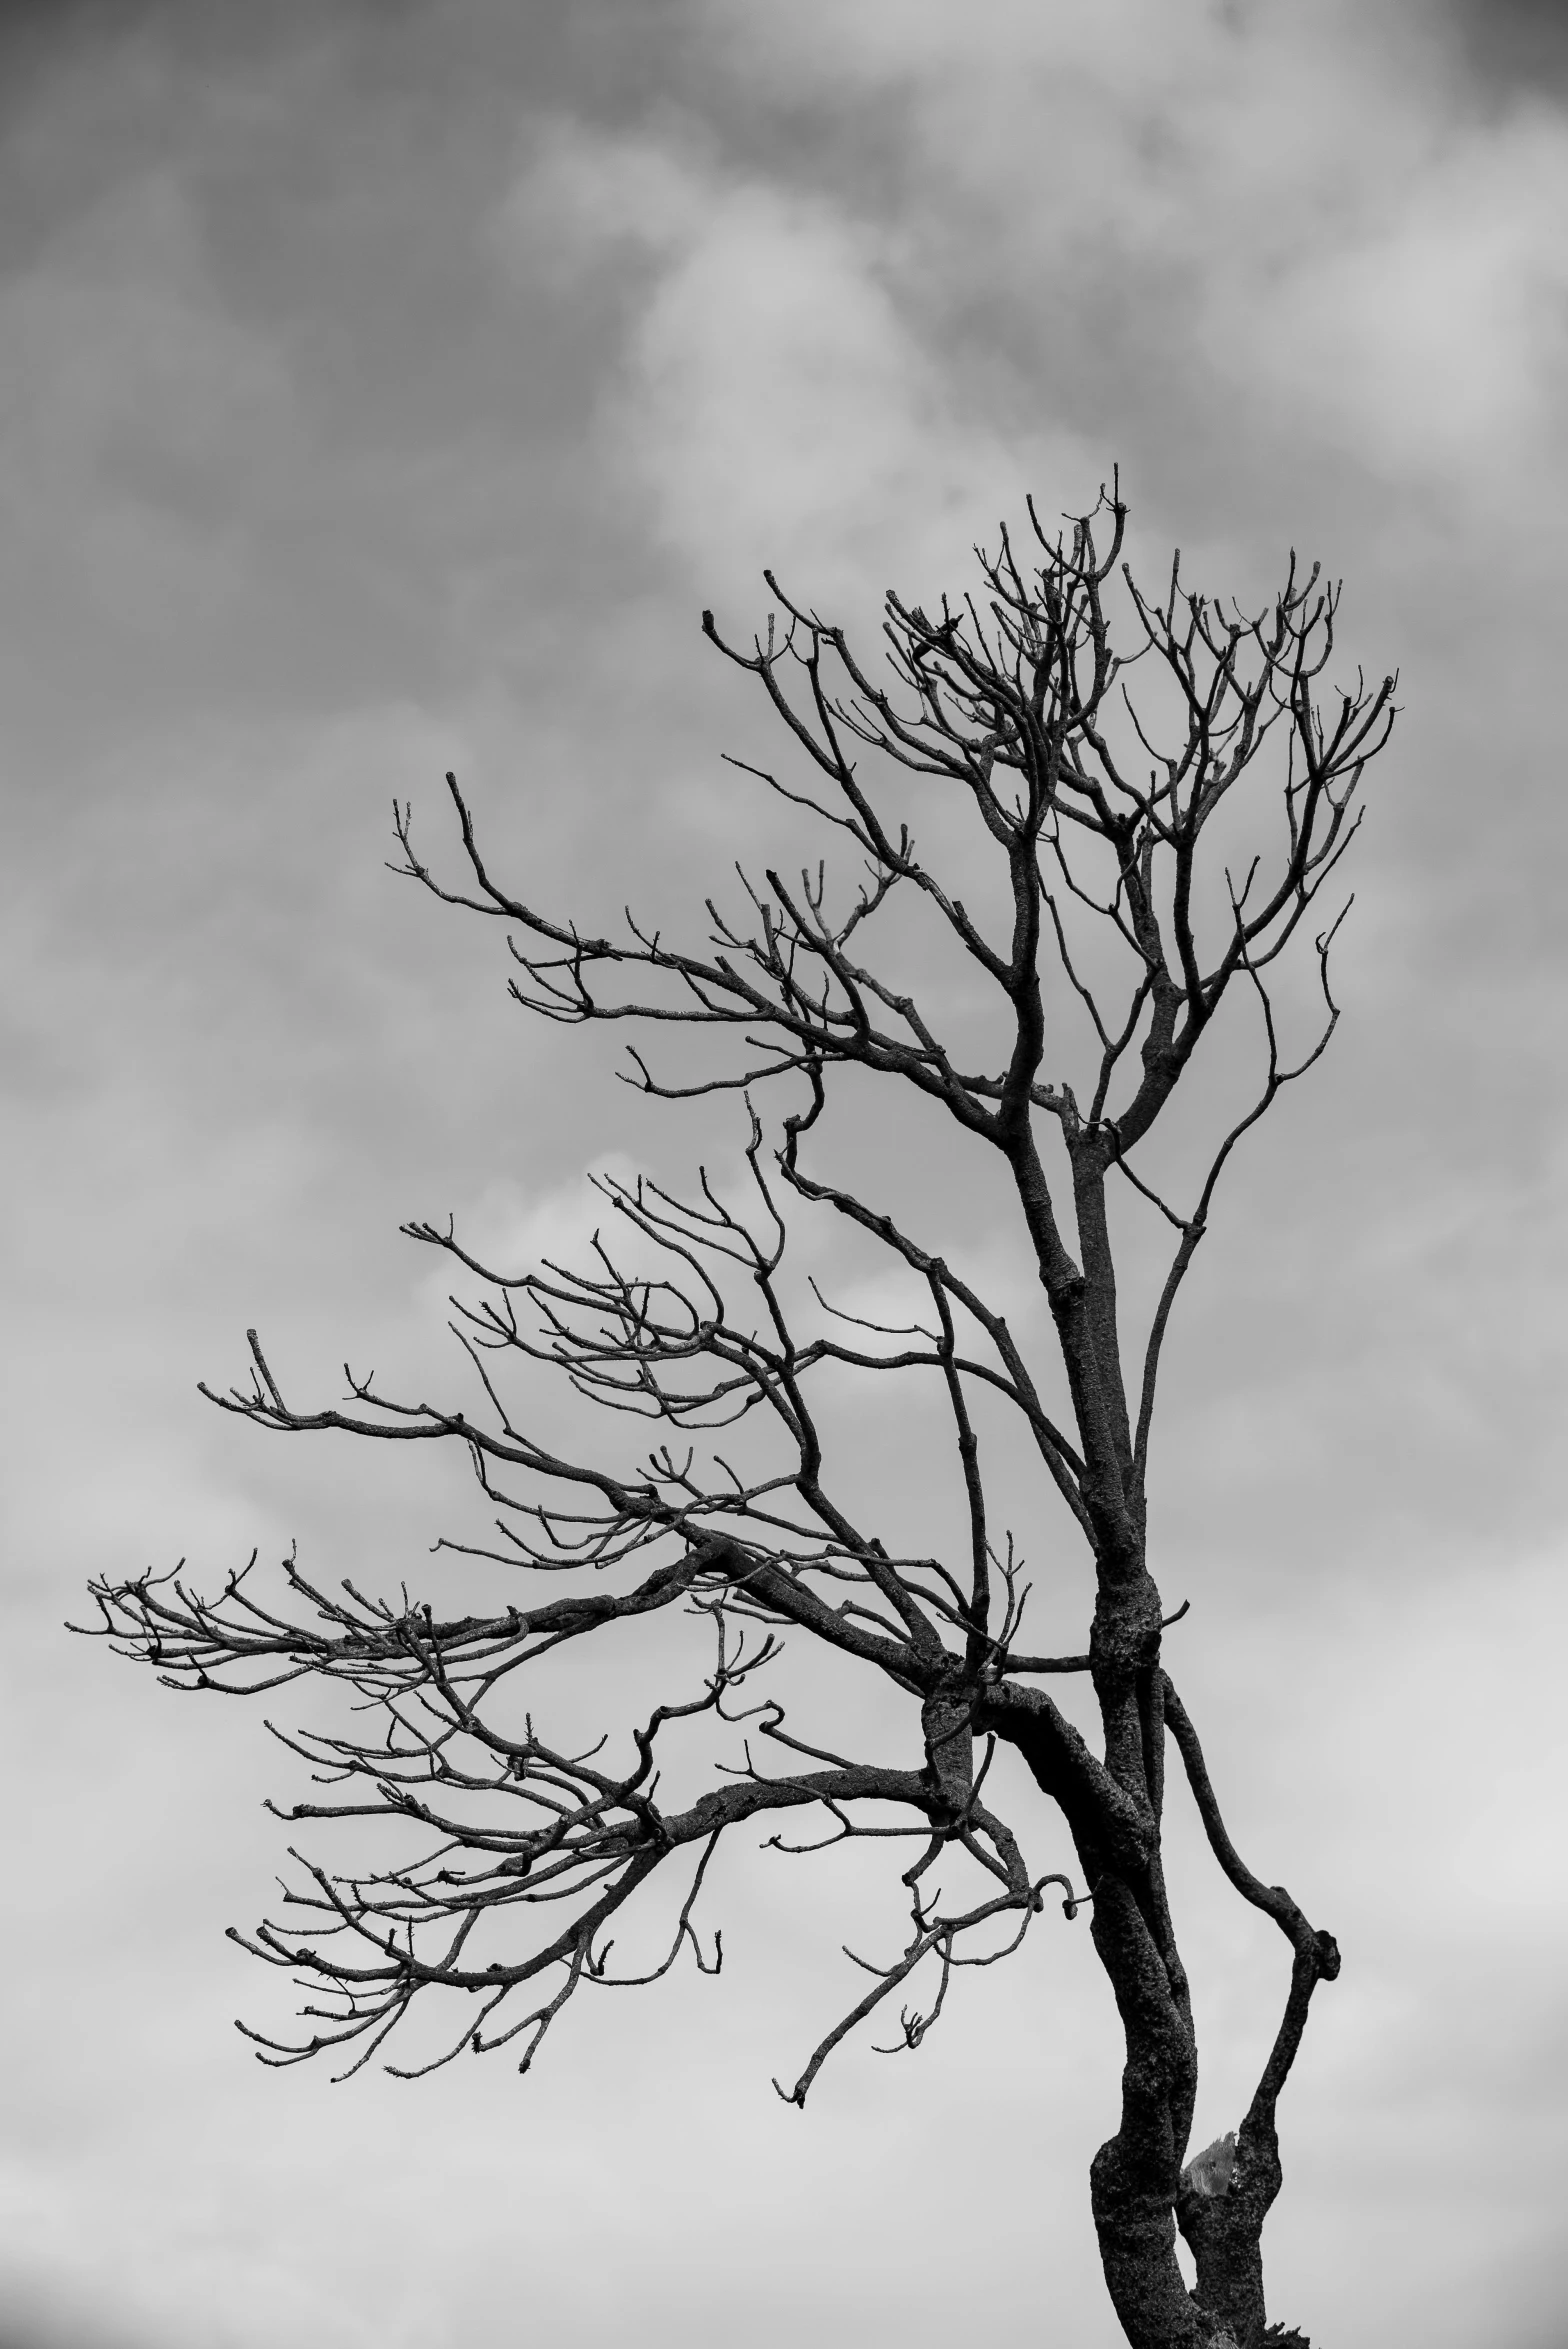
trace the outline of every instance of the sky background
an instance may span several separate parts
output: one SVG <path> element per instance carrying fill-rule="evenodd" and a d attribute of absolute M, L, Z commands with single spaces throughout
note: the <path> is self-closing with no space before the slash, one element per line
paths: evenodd
<path fill-rule="evenodd" d="M 439 2349 L 471 2337 L 698 2344 L 949 2340 L 954 2326 L 1111 2349 L 1085 2170 L 1114 2117 L 1118 2043 L 1085 1935 L 1047 1914 L 1014 1964 L 972 1979 L 918 2058 L 843 2049 L 800 2115 L 772 2094 L 853 1995 L 838 1945 L 897 1947 L 899 1914 L 861 1866 L 730 1857 L 713 1882 L 726 1971 L 570 2010 L 526 2082 L 500 2057 L 416 2085 L 257 2068 L 230 2019 L 283 2020 L 288 1990 L 221 1937 L 262 1913 L 287 1834 L 258 1805 L 296 1782 L 251 1707 L 181 1700 L 59 1629 L 91 1574 L 267 1557 L 437 1591 L 429 1540 L 477 1522 L 455 1463 L 263 1439 L 194 1394 L 239 1374 L 248 1322 L 301 1398 L 334 1395 L 342 1358 L 452 1394 L 440 1277 L 396 1226 L 442 1215 L 516 1253 L 580 1233 L 586 1169 L 734 1154 L 734 1127 L 645 1105 L 613 1081 L 613 1040 L 542 1029 L 506 1006 L 501 938 L 389 877 L 391 798 L 411 798 L 431 858 L 450 846 L 440 774 L 460 769 L 502 874 L 594 924 L 628 898 L 672 921 L 772 832 L 718 755 L 769 743 L 744 683 L 699 638 L 703 604 L 744 635 L 765 609 L 761 567 L 866 631 L 882 588 L 961 588 L 1000 517 L 1083 506 L 1119 461 L 1142 565 L 1261 600 L 1293 543 L 1344 578 L 1343 667 L 1401 671 L 1399 733 L 1371 778 L 1332 1055 L 1248 1144 L 1173 1330 L 1152 1504 L 1155 1573 L 1192 1611 L 1171 1646 L 1242 1852 L 1340 1937 L 1345 1973 L 1320 1999 L 1282 2110 L 1287 2187 L 1265 2237 L 1272 2312 L 1331 2349 L 1560 2349 L 1568 2341 L 1563 1649 L 1568 1620 L 1561 1457 L 1568 1224 L 1560 685 L 1568 608 L 1568 12 L 1562 6 L 887 0 L 572 0 L 76 6 L 0 6 L 0 1077 L 6 1087 L 4 1717 L 10 1846 L 0 1980 L 0 2344 L 5 2349 Z M 1283 1945 L 1215 1883 L 1174 1793 L 1175 1896 L 1204 2038 L 1197 2141 L 1235 2124 L 1284 1994 Z M 1041 1527 L 1038 1643 L 1079 1646 L 1088 1603 L 1082 1569 Z M 870 1474 L 920 1498 L 919 1469 L 875 1411 L 850 1424 Z M 959 1223 L 965 1201 L 937 1150 L 929 1203 Z"/>

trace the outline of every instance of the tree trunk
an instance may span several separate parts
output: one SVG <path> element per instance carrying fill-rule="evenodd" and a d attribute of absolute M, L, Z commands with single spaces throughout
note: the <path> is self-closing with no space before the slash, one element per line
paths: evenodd
<path fill-rule="evenodd" d="M 1090 2167 L 1091 2199 L 1106 2286 L 1131 2349 L 1206 2349 L 1210 2337 L 1184 2281 L 1175 2253 L 1176 2229 L 1171 2193 L 1140 2185 L 1131 2173 L 1138 2165 L 1129 2161 L 1120 2135 L 1101 2147 Z"/>
<path fill-rule="evenodd" d="M 1261 2349 L 1267 2321 L 1260 2244 L 1264 2220 L 1281 2186 L 1282 2174 L 1274 2128 L 1249 2115 L 1235 2142 L 1234 2159 L 1210 2166 L 1215 2147 L 1184 2173 L 1177 2201 L 1177 2219 L 1198 2271 L 1195 2297 L 1206 2319 L 1229 2332 L 1237 2349 Z"/>
<path fill-rule="evenodd" d="M 1207 2349 L 1209 2337 L 1177 2261 L 1175 2204 L 1196 2089 L 1196 2049 L 1186 1979 L 1172 1942 L 1156 1865 L 1150 1882 L 1138 1888 L 1103 1875 L 1096 1890 L 1092 1931 L 1097 1952 L 1114 1989 L 1126 2039 L 1120 2129 L 1096 2154 L 1090 2170 L 1091 2202 L 1108 2292 L 1131 2349 Z"/>

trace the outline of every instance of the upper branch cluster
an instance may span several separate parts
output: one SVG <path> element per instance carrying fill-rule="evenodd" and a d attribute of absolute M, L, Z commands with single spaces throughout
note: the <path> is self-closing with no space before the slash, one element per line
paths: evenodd
<path fill-rule="evenodd" d="M 1284 951 L 1350 842 L 1358 783 L 1392 725 L 1392 677 L 1319 704 L 1315 690 L 1333 654 L 1338 591 L 1295 571 L 1265 612 L 1246 617 L 1181 586 L 1178 555 L 1162 597 L 1147 597 L 1120 561 L 1126 509 L 1114 495 L 1063 539 L 1049 537 L 1030 507 L 1036 567 L 1026 572 L 1005 529 L 998 556 L 979 556 L 984 591 L 933 615 L 888 593 L 885 631 L 894 691 L 869 674 L 841 630 L 795 602 L 767 575 L 782 612 L 746 650 L 724 641 L 708 613 L 703 627 L 730 660 L 759 680 L 780 720 L 822 779 L 821 797 L 737 760 L 772 789 L 855 843 L 868 871 L 845 912 L 829 911 L 824 866 L 744 881 L 751 922 L 739 924 L 710 905 L 710 949 L 685 951 L 629 919 L 625 938 L 592 937 L 535 910 L 490 877 L 455 779 L 448 776 L 475 891 L 446 888 L 414 852 L 408 809 L 396 810 L 403 871 L 443 898 L 514 924 L 515 994 L 544 1016 L 570 1021 L 646 1019 L 732 1027 L 765 1040 L 769 1057 L 691 1087 L 662 1084 L 635 1054 L 646 1087 L 671 1095 L 750 1085 L 765 1075 L 848 1062 L 902 1076 L 994 1140 L 1026 1103 L 1128 1151 L 1149 1129 L 1234 976 L 1261 974 Z M 898 888 L 917 890 L 1007 1003 L 1012 1044 L 989 1070 L 958 1067 L 913 994 L 882 977 L 864 960 L 867 930 Z M 887 819 L 859 764 L 863 751 L 967 795 L 1004 862 L 1013 908 L 1009 934 L 993 938 L 920 859 L 909 825 Z M 1227 877 L 1215 935 L 1203 936 L 1197 885 L 1199 842 L 1278 727 L 1288 735 L 1280 847 Z M 1098 1058 L 1085 1094 L 1039 1067 L 1042 924 L 1097 1038 Z M 1114 931 L 1128 954 L 1127 991 L 1114 1005 L 1078 975 L 1069 939 L 1074 903 Z M 1159 673 L 1161 720 L 1134 702 L 1125 673 L 1150 660 Z M 1109 589 L 1119 573 L 1136 642 L 1131 655 L 1113 650 Z M 603 982 L 641 971 L 673 979 L 674 993 L 651 998 L 605 990 Z M 1110 1114 L 1119 1072 L 1131 1054 L 1139 1064 Z"/>

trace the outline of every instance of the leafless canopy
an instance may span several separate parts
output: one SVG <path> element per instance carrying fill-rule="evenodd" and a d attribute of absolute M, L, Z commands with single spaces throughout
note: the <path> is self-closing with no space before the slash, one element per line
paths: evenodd
<path fill-rule="evenodd" d="M 700 1083 L 676 1085 L 633 1049 L 633 1081 L 650 1093 L 740 1091 L 749 1123 L 743 1190 L 702 1177 L 692 1193 L 603 1181 L 610 1230 L 580 1268 L 489 1266 L 431 1222 L 404 1227 L 482 1288 L 454 1317 L 473 1383 L 462 1410 L 405 1400 L 351 1374 L 343 1405 L 306 1411 L 289 1402 L 253 1331 L 249 1382 L 211 1399 L 264 1427 L 465 1445 L 496 1526 L 488 1544 L 440 1543 L 520 1570 L 520 1602 L 483 1615 L 321 1583 L 287 1560 L 280 1590 L 244 1570 L 207 1598 L 178 1574 L 97 1587 L 102 1630 L 176 1687 L 255 1692 L 305 1677 L 347 1684 L 349 1727 L 280 1734 L 334 1794 L 283 1810 L 293 1820 L 392 1818 L 418 1832 L 394 1865 L 342 1874 L 299 1855 L 281 1921 L 236 1938 L 310 1986 L 301 2038 L 260 2044 L 274 2063 L 334 2049 L 358 2069 L 428 1990 L 467 1993 L 461 2029 L 436 2058 L 510 2043 L 526 2069 L 550 2023 L 580 1986 L 656 1977 L 689 1943 L 698 1967 L 718 1968 L 694 1918 L 704 1874 L 725 1831 L 767 1813 L 815 1811 L 828 1839 L 912 1836 L 910 1938 L 814 2051 L 788 2094 L 800 2103 L 830 2049 L 931 1959 L 929 2011 L 906 2003 L 893 2044 L 914 2047 L 941 2008 L 953 1970 L 1015 1949 L 1055 1884 L 1069 1918 L 1085 1903 L 1130 2036 L 1121 2130 L 1095 2163 L 1096 2210 L 1112 2293 L 1132 2340 L 1185 2340 L 1164 2283 L 1112 2256 L 1150 2192 L 1200 2232 L 1212 2215 L 1180 2181 L 1196 2072 L 1190 2005 L 1160 1870 L 1164 1735 L 1171 1733 L 1222 1870 L 1292 1945 L 1292 1988 L 1218 2208 L 1267 2207 L 1278 2184 L 1273 2112 L 1317 1980 L 1338 1971 L 1335 1945 L 1232 1850 L 1191 1723 L 1161 1662 L 1162 1604 L 1145 1556 L 1145 1481 L 1161 1347 L 1225 1165 L 1241 1136 L 1322 1052 L 1337 1022 L 1323 894 L 1358 826 L 1358 785 L 1392 725 L 1392 681 L 1327 690 L 1339 592 L 1294 564 L 1268 607 L 1248 617 L 1169 580 L 1149 596 L 1121 563 L 1126 510 L 1114 492 L 1060 538 L 1039 524 L 980 560 L 980 592 L 933 614 L 888 594 L 883 668 L 768 577 L 777 612 L 748 648 L 705 633 L 767 695 L 797 759 L 789 775 L 746 769 L 859 855 L 859 883 L 837 904 L 825 864 L 747 879 L 741 917 L 709 904 L 705 942 L 688 950 L 627 916 L 623 935 L 593 937 L 515 897 L 489 871 L 457 780 L 447 777 L 467 865 L 459 883 L 436 877 L 397 807 L 400 870 L 438 897 L 506 926 L 517 1001 L 554 1022 L 684 1023 L 727 1047 Z M 844 1069 L 910 1086 L 1003 1171 L 1049 1311 L 1046 1360 L 909 1219 L 808 1167 L 813 1131 Z M 924 1383 L 946 1412 L 968 1534 L 958 1555 L 898 1555 L 845 1496 L 820 1402 L 824 1366 Z M 707 1618 L 712 1664 L 688 1694 L 584 1754 L 554 1745 L 514 1697 L 549 1652 L 613 1624 L 668 1608 Z M 1025 1652 L 1019 1566 L 989 1513 L 975 1405 L 1008 1410 L 1082 1536 L 1092 1608 L 1082 1654 Z M 809 1634 L 906 1694 L 919 1713 L 919 1745 L 902 1767 L 800 1739 L 758 1681 L 787 1634 Z M 1143 1150 L 1206 1032 L 1231 994 L 1251 1002 L 1257 1077 L 1184 1205 L 1160 1194 Z M 785 1277 L 786 1209 L 811 1204 L 850 1224 L 920 1301 L 896 1328 L 800 1300 Z M 892 902 L 925 908 L 989 1000 L 994 1057 L 967 1066 L 941 1013 L 875 966 L 878 925 Z M 587 1405 L 652 1423 L 650 1451 L 607 1468 L 591 1445 L 566 1454 L 520 1424 L 507 1367 L 521 1360 L 565 1381 Z M 916 851 L 908 782 L 971 809 L 1005 914 L 974 914 Z M 1125 1372 L 1107 1191 L 1117 1185 L 1169 1231 L 1169 1267 Z M 986 1800 L 996 1744 L 1013 1745 L 1070 1830 L 1083 1882 L 1030 1867 L 1025 1832 Z M 694 1718 L 748 1724 L 735 1760 L 685 1809 L 659 1801 L 663 1741 Z M 686 1888 L 668 1954 L 637 1977 L 612 1969 L 615 1923 L 642 1885 L 669 1866 Z M 1293 943 L 1316 978 L 1317 1023 L 1287 1052 L 1276 978 Z M 1090 1673 L 1104 1735 L 1095 1752 L 1041 1683 Z M 1262 847 L 1226 864 L 1232 804 L 1247 799 Z M 973 1897 L 945 1904 L 931 1871 L 962 1852 Z M 532 1597 L 530 1577 L 567 1576 L 567 1595 Z"/>

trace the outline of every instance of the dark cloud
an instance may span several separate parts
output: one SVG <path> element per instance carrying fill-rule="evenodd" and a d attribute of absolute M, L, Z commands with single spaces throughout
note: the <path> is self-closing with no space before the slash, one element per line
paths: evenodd
<path fill-rule="evenodd" d="M 244 11 L 231 0 L 153 0 L 0 0 L 0 45 L 12 104 L 17 94 L 14 73 L 48 69 L 57 60 L 104 52 L 145 36 L 176 33 L 207 50 L 232 47 L 237 39 L 272 40 L 301 21 L 302 10 L 291 0 L 267 10 Z M 404 0 L 388 0 L 388 13 L 399 14 Z"/>
<path fill-rule="evenodd" d="M 77 2322 L 54 2324 L 28 2321 L 19 2326 L 7 2326 L 0 2330 L 0 2349 L 122 2349 L 120 2344 L 112 2343 L 98 2329 L 86 2330 Z"/>
<path fill-rule="evenodd" d="M 35 2300 L 25 2295 L 22 2307 L 9 2316 L 0 2316 L 0 2349 L 144 2349 L 145 2336 L 134 2343 L 130 2335 L 121 2330 L 107 2331 L 97 2319 L 86 2317 L 79 2311 L 50 2305 L 41 2297 Z"/>
<path fill-rule="evenodd" d="M 531 0 L 315 0 L 93 0 L 0 0 L 0 272 L 30 258 L 49 235 L 127 177 L 195 144 L 231 156 L 255 135 L 257 108 L 313 137 L 322 100 L 338 115 L 462 120 L 470 130 L 564 104 L 611 125 L 636 119 L 689 51 L 679 38 L 682 0 L 578 0 L 570 12 Z"/>
<path fill-rule="evenodd" d="M 1469 70 L 1484 87 L 1512 97 L 1535 90 L 1558 99 L 1568 99 L 1568 0 L 1449 0 L 1448 12 L 1454 35 Z"/>
<path fill-rule="evenodd" d="M 433 0 L 330 0 L 328 5 L 311 8 L 308 0 L 276 0 L 264 11 L 246 7 L 243 0 L 0 0 L 0 40 L 31 42 L 41 49 L 64 46 L 83 38 L 122 39 L 148 27 L 175 28 L 205 40 L 230 46 L 245 35 L 260 40 L 312 20 L 325 28 L 337 21 L 353 21 L 370 16 L 395 21 L 416 12 L 433 13 Z"/>
<path fill-rule="evenodd" d="M 210 66 L 269 55 L 308 42 L 359 41 L 388 61 L 389 78 L 395 79 L 398 51 L 414 43 L 423 57 L 444 57 L 459 76 L 466 63 L 499 55 L 553 76 L 569 57 L 579 94 L 594 96 L 598 85 L 646 82 L 652 42 L 667 43 L 680 11 L 677 0 L 581 0 L 569 13 L 533 0 L 464 0 L 272 0 L 258 9 L 252 0 L 0 0 L 0 59 L 4 63 L 8 101 L 15 97 L 14 70 L 114 52 L 138 41 L 161 41 L 176 47 L 182 62 Z"/>
<path fill-rule="evenodd" d="M 247 11 L 225 0 L 0 0 L 0 271 L 27 263 L 49 235 L 154 155 L 170 152 L 170 105 L 187 117 L 202 110 L 196 100 L 203 88 L 298 48 L 308 19 L 296 0 L 277 0 L 270 8 Z M 404 0 L 388 0 L 387 16 L 395 23 L 404 14 Z M 333 10 L 320 11 L 317 36 L 335 21 Z"/>

